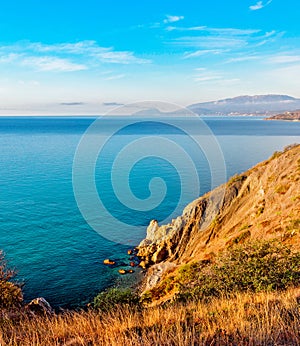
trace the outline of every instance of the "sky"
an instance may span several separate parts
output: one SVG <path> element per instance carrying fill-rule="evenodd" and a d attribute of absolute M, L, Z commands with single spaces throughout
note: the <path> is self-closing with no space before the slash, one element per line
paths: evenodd
<path fill-rule="evenodd" d="M 11 0 L 0 3 L 0 115 L 45 114 L 52 115 L 83 115 L 104 114 L 116 106 L 133 102 L 156 101 L 175 103 L 184 106 L 195 103 L 209 101 L 242 95 L 273 94 L 285 94 L 300 98 L 300 26 L 299 22 L 300 0 L 236 0 L 232 1 L 170 0 L 84 0 L 54 0 L 50 1 L 34 0 Z"/>

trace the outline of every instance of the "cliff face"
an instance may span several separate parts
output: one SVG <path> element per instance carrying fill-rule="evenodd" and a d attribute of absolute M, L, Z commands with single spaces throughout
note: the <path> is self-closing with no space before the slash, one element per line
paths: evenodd
<path fill-rule="evenodd" d="M 184 210 L 183 214 L 167 225 L 159 226 L 156 220 L 152 220 L 147 230 L 147 236 L 138 247 L 138 255 L 142 260 L 142 266 L 150 267 L 145 281 L 147 290 L 156 285 L 164 274 L 181 264 L 193 261 L 209 260 L 213 259 L 214 255 L 232 244 L 247 241 L 251 239 L 263 239 L 278 238 L 285 242 L 290 244 L 295 248 L 300 249 L 300 144 L 288 148 L 282 153 L 274 153 L 270 159 L 257 165 L 243 174 L 231 178 L 228 183 L 217 188 L 189 204 Z"/>

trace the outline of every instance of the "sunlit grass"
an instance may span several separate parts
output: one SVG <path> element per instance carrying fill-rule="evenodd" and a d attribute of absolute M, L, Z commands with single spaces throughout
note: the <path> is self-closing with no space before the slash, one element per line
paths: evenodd
<path fill-rule="evenodd" d="M 127 345 L 223 345 L 231 344 L 238 345 L 261 345 L 265 344 L 274 345 L 298 345 L 300 338 L 300 307 L 298 303 L 300 295 L 300 290 L 295 289 L 284 292 L 274 293 L 238 294 L 230 299 L 221 298 L 215 299 L 207 303 L 193 302 L 186 304 L 177 304 L 164 307 L 154 307 L 142 310 L 135 309 L 131 307 L 121 307 L 106 313 L 93 310 L 86 312 L 68 312 L 48 318 L 42 317 L 31 318 L 25 315 L 18 321 L 13 322 L 8 316 L 2 316 L 1 323 L 0 341 L 1 345 L 110 345 L 114 346 Z"/>

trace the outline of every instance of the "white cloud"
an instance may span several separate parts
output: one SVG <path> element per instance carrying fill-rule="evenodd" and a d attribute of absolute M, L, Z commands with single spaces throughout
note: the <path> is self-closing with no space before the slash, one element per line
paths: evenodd
<path fill-rule="evenodd" d="M 102 62 L 105 62 L 117 64 L 143 64 L 150 63 L 150 60 L 143 59 L 135 57 L 133 53 L 132 52 L 124 51 L 114 51 L 107 49 L 108 50 L 100 51 L 95 51 L 90 55 Z"/>
<path fill-rule="evenodd" d="M 267 1 L 264 5 L 263 1 L 259 1 L 255 4 L 249 7 L 250 10 L 254 11 L 259 10 L 265 7 L 270 4 L 273 0 L 271 0 Z"/>
<path fill-rule="evenodd" d="M 163 22 L 166 24 L 171 23 L 177 22 L 184 19 L 184 16 L 183 16 L 167 15 Z"/>
<path fill-rule="evenodd" d="M 128 51 L 120 51 L 116 50 L 112 47 L 101 47 L 94 41 L 87 40 L 74 43 L 44 44 L 40 42 L 32 42 L 26 41 L 18 42 L 14 45 L 0 46 L 0 64 L 5 63 L 18 64 L 22 66 L 29 66 L 41 71 L 47 71 L 70 72 L 85 70 L 90 67 L 94 67 L 104 63 L 115 64 L 141 64 L 150 63 L 150 60 L 141 58 L 135 56 L 134 52 Z"/>
<path fill-rule="evenodd" d="M 15 61 L 19 58 L 20 58 L 21 54 L 11 53 L 7 54 L 5 54 L 1 56 L 0 57 L 0 63 L 11 63 Z"/>
<path fill-rule="evenodd" d="M 249 29 L 230 28 L 221 28 L 198 26 L 186 28 L 174 27 L 168 31 L 173 31 L 171 39 L 165 43 L 187 50 L 183 54 L 182 59 L 198 58 L 209 55 L 219 55 L 227 60 L 223 62 L 230 62 L 247 61 L 259 59 L 259 57 L 253 57 L 254 53 L 258 47 L 272 44 L 283 36 L 285 32 L 278 32 L 274 30 L 265 32 L 259 29 L 247 28 Z M 188 32 L 188 35 L 181 35 L 180 32 Z"/>
<path fill-rule="evenodd" d="M 254 29 L 248 29 L 228 28 L 216 28 L 204 26 L 186 27 L 181 27 L 169 26 L 165 29 L 168 31 L 180 31 L 182 32 L 187 31 L 185 32 L 191 31 L 206 32 L 217 35 L 236 36 L 252 35 L 258 33 L 262 30 Z"/>
<path fill-rule="evenodd" d="M 258 10 L 263 8 L 264 7 L 262 1 L 258 1 L 256 4 L 249 7 L 251 11 L 252 10 Z"/>
<path fill-rule="evenodd" d="M 199 50 L 192 52 L 185 52 L 183 58 L 186 59 L 193 58 L 205 55 L 217 55 L 226 52 L 226 50 L 222 49 L 202 49 L 204 50 Z"/>
<path fill-rule="evenodd" d="M 218 80 L 223 78 L 223 77 L 219 72 L 211 71 L 210 71 L 205 68 L 198 68 L 194 70 L 196 70 L 196 74 L 194 77 L 194 81 L 199 82 L 206 82 Z"/>
<path fill-rule="evenodd" d="M 197 82 L 205 82 L 209 81 L 222 79 L 222 76 L 201 76 L 197 77 L 197 76 L 193 79 Z"/>
<path fill-rule="evenodd" d="M 96 57 L 103 62 L 123 64 L 135 63 L 139 64 L 148 63 L 151 61 L 145 59 L 137 58 L 133 52 L 127 51 L 117 51 L 112 47 L 101 47 L 94 41 L 85 40 L 87 41 L 83 41 L 75 43 L 67 43 L 48 45 L 43 44 L 39 43 L 33 43 L 28 46 L 35 51 L 43 53 L 44 52 L 64 53 L 64 54 L 88 56 L 92 57 Z"/>
<path fill-rule="evenodd" d="M 239 57 L 234 57 L 229 59 L 224 63 L 233 63 L 240 62 L 251 61 L 260 59 L 260 57 L 258 56 L 243 56 Z"/>
<path fill-rule="evenodd" d="M 247 45 L 247 41 L 243 39 L 239 38 L 230 37 L 206 36 L 187 36 L 183 37 L 175 38 L 171 43 L 174 45 L 179 45 L 183 47 L 188 47 L 199 48 L 206 50 L 215 49 L 227 49 L 240 48 Z"/>
<path fill-rule="evenodd" d="M 280 64 L 284 64 L 291 63 L 300 62 L 300 55 L 291 55 L 285 54 L 287 55 L 275 55 L 269 58 L 268 61 L 272 63 Z"/>
<path fill-rule="evenodd" d="M 227 86 L 236 85 L 239 81 L 240 83 L 240 79 L 236 78 L 232 78 L 228 76 L 226 72 L 209 70 L 201 67 L 202 68 L 196 68 L 195 70 L 196 72 L 193 78 L 196 83 L 204 84 L 207 85 L 209 84 Z"/>
<path fill-rule="evenodd" d="M 40 71 L 47 71 L 68 72 L 86 70 L 87 68 L 88 67 L 82 64 L 77 64 L 70 61 L 66 59 L 57 58 L 55 57 L 46 56 L 44 57 L 28 57 L 24 59 L 23 60 L 21 64 L 26 66 L 30 66 Z"/>
<path fill-rule="evenodd" d="M 119 74 L 117 75 L 113 75 L 105 78 L 106 81 L 112 80 L 116 80 L 124 78 L 126 75 L 124 74 Z"/>

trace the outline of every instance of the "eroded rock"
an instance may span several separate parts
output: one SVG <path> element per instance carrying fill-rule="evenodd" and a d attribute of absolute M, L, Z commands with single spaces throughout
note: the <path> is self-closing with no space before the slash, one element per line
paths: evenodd
<path fill-rule="evenodd" d="M 36 315 L 46 315 L 50 316 L 54 314 L 54 311 L 51 306 L 47 301 L 45 298 L 41 297 L 33 299 L 30 303 L 29 302 L 26 306 L 26 309 Z"/>

